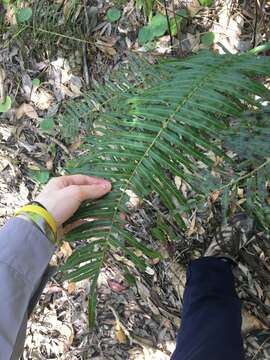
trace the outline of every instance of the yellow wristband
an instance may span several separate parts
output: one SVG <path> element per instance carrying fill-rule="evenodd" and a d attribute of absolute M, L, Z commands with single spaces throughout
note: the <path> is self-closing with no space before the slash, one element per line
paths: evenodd
<path fill-rule="evenodd" d="M 44 219 L 48 224 L 52 230 L 55 235 L 56 235 L 57 231 L 57 226 L 55 221 L 51 214 L 48 211 L 41 207 L 37 205 L 28 205 L 24 206 L 15 212 L 15 215 L 18 215 L 22 213 L 28 212 L 35 213 L 39 215 L 44 218 Z"/>

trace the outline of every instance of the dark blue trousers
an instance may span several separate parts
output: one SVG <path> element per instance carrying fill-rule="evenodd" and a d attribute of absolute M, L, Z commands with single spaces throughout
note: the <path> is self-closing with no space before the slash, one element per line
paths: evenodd
<path fill-rule="evenodd" d="M 241 333 L 241 306 L 235 290 L 234 281 L 230 263 L 221 260 L 213 257 L 204 257 L 192 262 L 189 266 L 187 272 L 187 280 L 184 297 L 181 326 L 177 338 L 177 344 L 171 360 L 244 360 L 244 354 Z"/>

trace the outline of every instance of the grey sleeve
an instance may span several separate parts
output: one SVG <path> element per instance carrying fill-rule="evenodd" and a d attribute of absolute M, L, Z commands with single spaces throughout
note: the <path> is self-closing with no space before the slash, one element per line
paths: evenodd
<path fill-rule="evenodd" d="M 40 284 L 48 266 L 48 264 L 55 248 L 38 228 L 29 222 L 19 218 L 13 218 L 0 230 L 0 360 L 18 359 L 21 355 L 23 343 L 20 339 L 24 338 L 29 309 L 33 296 Z"/>

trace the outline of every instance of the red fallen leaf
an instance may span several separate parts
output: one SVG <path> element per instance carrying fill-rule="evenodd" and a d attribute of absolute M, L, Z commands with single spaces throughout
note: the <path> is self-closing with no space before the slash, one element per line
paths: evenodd
<path fill-rule="evenodd" d="M 126 219 L 126 214 L 123 212 L 121 212 L 120 215 L 119 215 L 121 220 L 125 221 Z"/>
<path fill-rule="evenodd" d="M 58 293 L 63 291 L 64 290 L 60 287 L 56 286 L 51 286 L 47 288 L 47 293 L 50 294 Z"/>
<path fill-rule="evenodd" d="M 109 286 L 113 291 L 117 293 L 121 293 L 127 290 L 127 287 L 120 283 L 114 280 L 110 279 L 108 280 L 107 281 L 107 282 Z"/>
<path fill-rule="evenodd" d="M 221 192 L 220 190 L 216 190 L 218 191 L 214 191 L 213 194 L 212 192 L 210 196 L 212 203 L 215 203 L 218 199 L 221 193 Z"/>

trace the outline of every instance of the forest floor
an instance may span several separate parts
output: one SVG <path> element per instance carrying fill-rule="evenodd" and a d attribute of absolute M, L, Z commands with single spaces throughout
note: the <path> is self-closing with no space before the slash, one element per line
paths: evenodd
<path fill-rule="evenodd" d="M 14 210 L 34 197 L 49 177 L 63 174 L 66 161 L 75 156 L 81 143 L 82 132 L 67 134 L 61 127 L 52 129 L 49 122 L 44 120 L 61 113 L 63 104 L 70 99 L 79 100 L 83 91 L 94 87 L 96 82 L 104 82 L 111 72 L 126 60 L 128 51 L 147 52 L 152 57 L 174 56 L 181 57 L 196 53 L 200 48 L 210 47 L 221 54 L 225 48 L 234 53 L 245 51 L 270 38 L 270 1 L 257 1 L 217 0 L 209 7 L 203 7 L 196 1 L 168 1 L 168 11 L 172 13 L 180 9 L 187 9 L 188 15 L 177 36 L 171 37 L 167 34 L 159 37 L 146 48 L 138 43 L 138 31 L 146 22 L 145 17 L 136 7 L 134 1 L 117 0 L 115 4 L 98 0 L 95 6 L 90 6 L 88 1 L 79 1 L 80 5 L 75 12 L 76 21 L 84 28 L 84 38 L 79 36 L 76 28 L 67 34 L 57 30 L 57 26 L 51 30 L 49 25 L 43 30 L 23 27 L 14 32 L 9 30 L 14 22 L 14 15 L 11 10 L 4 13 L 5 22 L 9 24 L 1 34 L 0 65 L 4 70 L 5 76 L 0 72 L 0 90 L 12 97 L 12 108 L 0 116 L 0 224 L 4 223 L 13 214 Z M 160 249 L 165 260 L 153 264 L 152 270 L 144 274 L 136 274 L 136 286 L 128 286 L 111 260 L 100 276 L 98 287 L 97 327 L 89 331 L 87 323 L 87 303 L 90 283 L 86 280 L 76 284 L 63 281 L 60 274 L 56 274 L 48 283 L 34 312 L 29 321 L 23 359 L 94 359 L 132 359 L 136 360 L 169 359 L 175 345 L 176 332 L 181 323 L 180 311 L 182 306 L 186 267 L 190 260 L 203 254 L 213 235 L 213 227 L 220 214 L 214 202 L 207 207 L 205 214 L 194 212 L 188 231 L 181 235 L 180 241 Z M 237 290 L 243 304 L 243 332 L 247 360 L 270 359 L 270 298 L 270 248 L 267 237 L 259 232 L 242 254 L 236 274 Z M 145 207 L 136 206 L 129 220 L 129 227 L 138 237 L 147 241 L 150 227 L 154 218 L 151 204 Z M 74 250 L 66 243 L 52 258 L 52 264 L 58 264 L 65 260 Z M 113 5 L 121 10 L 121 18 L 115 22 L 108 21 L 106 13 Z M 155 10 L 165 15 L 164 2 L 155 2 Z M 211 42 L 204 34 L 215 33 L 215 41 Z M 64 2 L 64 11 L 69 12 L 68 2 Z"/>

